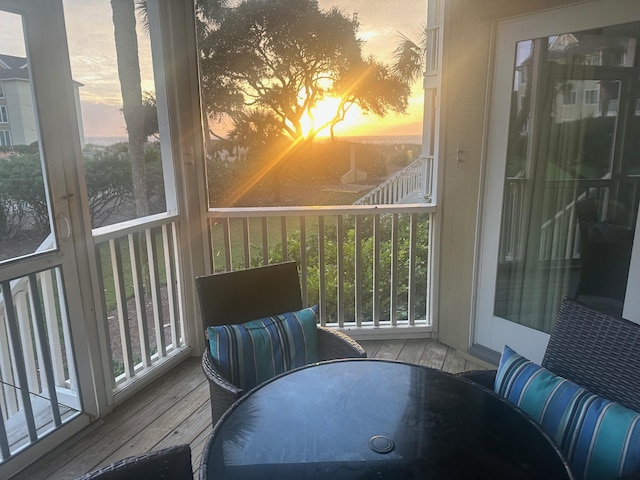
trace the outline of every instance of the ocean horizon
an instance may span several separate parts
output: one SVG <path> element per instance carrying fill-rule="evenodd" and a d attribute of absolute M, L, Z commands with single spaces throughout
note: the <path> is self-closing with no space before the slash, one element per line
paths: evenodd
<path fill-rule="evenodd" d="M 382 144 L 411 144 L 422 145 L 422 135 L 372 135 L 370 136 L 337 136 L 336 141 L 347 141 L 357 143 Z M 84 143 L 87 145 L 108 146 L 128 141 L 128 137 L 124 136 L 87 136 Z M 323 142 L 328 141 L 328 138 L 319 138 L 318 141 Z"/>
<path fill-rule="evenodd" d="M 422 135 L 371 135 L 369 136 L 336 136 L 336 141 L 348 141 L 358 143 L 383 144 L 415 144 L 422 145 Z"/>

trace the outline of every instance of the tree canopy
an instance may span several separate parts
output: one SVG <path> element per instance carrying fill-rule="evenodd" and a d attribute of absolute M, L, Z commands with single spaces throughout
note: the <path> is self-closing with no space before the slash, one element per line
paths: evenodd
<path fill-rule="evenodd" d="M 316 0 L 245 0 L 232 8 L 224 8 L 221 15 L 210 22 L 206 34 L 200 38 L 202 80 L 204 100 L 209 118 L 230 118 L 234 126 L 232 135 L 241 140 L 265 134 L 280 137 L 313 139 L 322 129 L 331 128 L 344 119 L 347 112 L 353 105 L 358 105 L 363 112 L 383 116 L 392 111 L 402 113 L 406 111 L 410 89 L 407 81 L 400 79 L 390 68 L 372 57 L 363 58 L 362 43 L 357 36 L 359 24 L 356 18 L 349 18 L 337 8 L 321 11 Z M 333 98 L 331 116 L 314 123 L 314 109 L 325 98 Z"/>

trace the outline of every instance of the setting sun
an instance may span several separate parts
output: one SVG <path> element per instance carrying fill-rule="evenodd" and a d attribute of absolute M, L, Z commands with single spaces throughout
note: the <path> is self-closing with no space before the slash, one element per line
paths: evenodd
<path fill-rule="evenodd" d="M 335 117 L 340 103 L 340 99 L 335 97 L 326 97 L 320 101 L 309 111 L 305 112 L 301 119 L 301 122 L 304 136 L 307 137 L 318 128 L 322 128 L 318 134 L 318 136 L 329 136 L 329 127 L 331 120 Z"/>

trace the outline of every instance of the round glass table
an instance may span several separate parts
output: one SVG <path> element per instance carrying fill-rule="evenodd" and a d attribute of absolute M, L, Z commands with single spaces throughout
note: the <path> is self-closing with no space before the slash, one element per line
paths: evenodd
<path fill-rule="evenodd" d="M 466 479 L 573 479 L 567 462 L 552 440 L 522 412 L 491 391 L 462 378 L 424 367 L 396 362 L 366 359 L 351 359 L 317 363 L 287 372 L 255 388 L 233 405 L 215 426 L 203 452 L 200 479 Z"/>

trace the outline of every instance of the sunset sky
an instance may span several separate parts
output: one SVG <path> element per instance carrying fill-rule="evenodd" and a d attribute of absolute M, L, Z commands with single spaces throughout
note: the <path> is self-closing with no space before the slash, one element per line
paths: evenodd
<path fill-rule="evenodd" d="M 335 6 L 347 14 L 357 13 L 360 24 L 359 37 L 365 42 L 363 48 L 365 56 L 372 55 L 386 63 L 391 64 L 393 52 L 400 38 L 400 32 L 417 42 L 426 23 L 426 0 L 319 0 L 320 7 L 326 9 Z M 399 116 L 392 113 L 382 120 L 371 116 L 358 119 L 357 124 L 345 125 L 335 131 L 347 135 L 418 135 L 422 134 L 423 97 L 422 82 L 418 81 L 412 89 L 408 115 Z"/>
<path fill-rule="evenodd" d="M 126 136 L 121 110 L 121 98 L 117 72 L 110 0 L 63 0 L 68 38 L 73 79 L 83 84 L 80 90 L 85 137 Z M 379 60 L 390 63 L 401 32 L 411 38 L 417 40 L 426 21 L 426 0 L 391 1 L 387 0 L 319 0 L 320 7 L 324 9 L 335 6 L 350 16 L 356 12 L 360 23 L 359 37 L 365 42 L 363 48 L 365 55 L 373 55 Z M 336 129 L 337 135 L 419 135 L 421 131 L 423 96 L 421 83 L 417 82 L 412 91 L 408 115 L 400 116 L 391 113 L 384 120 L 373 117 L 353 118 Z M 24 45 L 18 15 L 0 14 L 0 38 L 1 52 L 12 55 L 25 56 Z M 140 29 L 139 34 L 140 58 L 143 90 L 154 90 L 148 36 Z"/>

